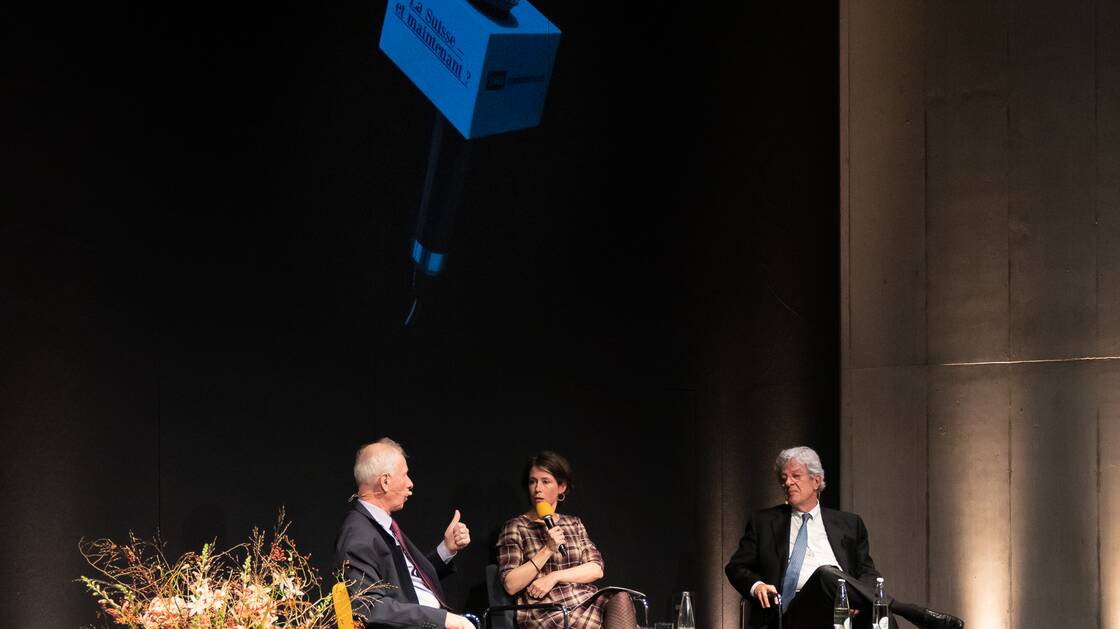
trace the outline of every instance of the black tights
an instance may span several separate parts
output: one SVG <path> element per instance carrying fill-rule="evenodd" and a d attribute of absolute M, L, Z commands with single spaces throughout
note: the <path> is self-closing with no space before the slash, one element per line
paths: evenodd
<path fill-rule="evenodd" d="M 603 629 L 635 629 L 637 625 L 634 604 L 629 594 L 624 592 L 617 592 L 610 595 L 603 608 Z"/>

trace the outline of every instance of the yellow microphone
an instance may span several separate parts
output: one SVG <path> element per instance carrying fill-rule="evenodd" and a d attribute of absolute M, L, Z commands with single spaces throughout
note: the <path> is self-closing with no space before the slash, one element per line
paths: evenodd
<path fill-rule="evenodd" d="M 554 510 L 551 504 L 545 501 L 537 502 L 535 506 L 538 516 L 542 518 L 547 528 L 551 529 L 555 527 L 555 523 L 553 518 Z M 561 555 L 566 555 L 566 547 L 564 544 L 560 544 L 558 548 Z"/>

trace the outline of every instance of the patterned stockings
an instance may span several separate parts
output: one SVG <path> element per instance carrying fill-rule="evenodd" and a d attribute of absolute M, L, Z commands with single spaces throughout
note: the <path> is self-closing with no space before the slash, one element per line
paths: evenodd
<path fill-rule="evenodd" d="M 604 616 L 603 629 L 635 629 L 637 626 L 635 609 L 630 595 L 624 592 L 618 592 L 611 595 L 604 608 Z"/>

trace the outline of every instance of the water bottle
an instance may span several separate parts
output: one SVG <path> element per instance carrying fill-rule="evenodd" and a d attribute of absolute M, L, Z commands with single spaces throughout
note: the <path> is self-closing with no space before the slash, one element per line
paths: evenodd
<path fill-rule="evenodd" d="M 851 629 L 850 608 L 845 579 L 838 579 L 838 587 L 834 601 L 833 622 L 833 629 Z"/>
<path fill-rule="evenodd" d="M 884 591 L 884 580 L 881 576 L 876 579 L 875 592 L 875 598 L 873 604 L 872 615 L 873 629 L 889 629 L 889 616 L 888 605 Z"/>
<path fill-rule="evenodd" d="M 682 592 L 677 619 L 677 629 L 695 629 L 695 623 L 693 607 L 691 599 L 690 592 Z"/>

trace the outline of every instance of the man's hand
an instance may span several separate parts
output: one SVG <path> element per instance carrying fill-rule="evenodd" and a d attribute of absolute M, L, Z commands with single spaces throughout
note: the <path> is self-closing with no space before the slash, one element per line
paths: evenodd
<path fill-rule="evenodd" d="M 763 608 L 771 608 L 771 598 L 778 594 L 776 587 L 772 585 L 764 583 L 757 583 L 752 592 L 752 596 L 755 597 Z"/>
<path fill-rule="evenodd" d="M 445 531 L 444 540 L 446 547 L 452 552 L 457 552 L 470 545 L 470 533 L 468 528 L 464 523 L 460 522 L 460 514 L 459 510 L 455 510 L 453 517 L 449 525 Z"/>
<path fill-rule="evenodd" d="M 530 597 L 538 599 L 543 597 L 554 588 L 558 580 L 555 573 L 550 573 L 540 576 L 527 587 L 527 591 Z"/>
<path fill-rule="evenodd" d="M 474 624 L 470 620 L 463 616 L 448 612 L 446 617 L 445 624 L 445 629 L 476 629 Z"/>

